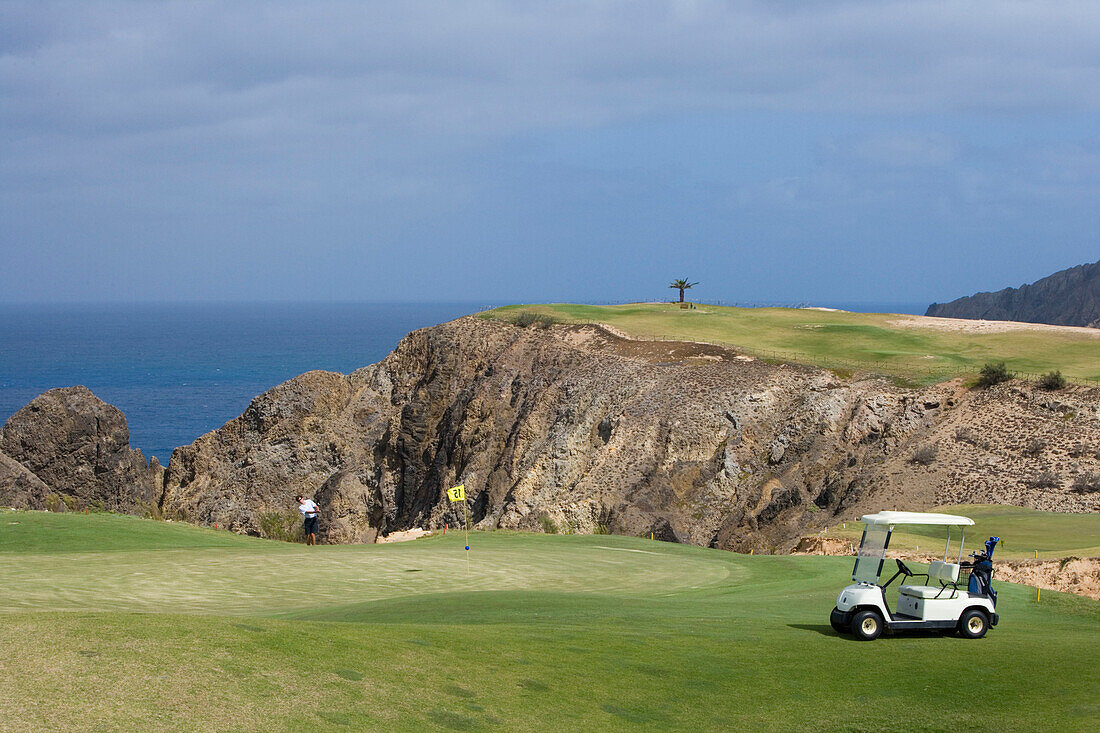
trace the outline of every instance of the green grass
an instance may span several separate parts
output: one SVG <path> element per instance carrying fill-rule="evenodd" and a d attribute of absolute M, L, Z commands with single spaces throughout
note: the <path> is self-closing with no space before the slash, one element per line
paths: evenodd
<path fill-rule="evenodd" d="M 161 522 L 129 516 L 101 513 L 82 515 L 55 514 L 42 512 L 28 513 L 0 510 L 0 554 L 9 553 L 33 554 L 95 551 L 103 552 L 221 547 L 240 547 L 271 546 L 257 539 L 228 532 L 196 527 L 185 523 Z M 74 521 L 74 516 L 80 516 L 79 521 Z"/>
<path fill-rule="evenodd" d="M 982 547 L 981 543 L 992 535 L 1002 539 L 995 552 L 994 558 L 1007 559 L 1033 558 L 1050 559 L 1069 557 L 1100 557 L 1100 514 L 1072 514 L 1048 512 L 1018 507 L 994 505 L 958 505 L 936 508 L 937 512 L 962 515 L 974 520 L 976 525 L 966 528 L 966 554 Z M 890 549 L 927 552 L 933 554 L 942 553 L 946 540 L 946 528 L 919 526 L 898 527 L 891 537 Z M 863 527 L 860 522 L 847 522 L 845 526 L 830 527 L 825 536 L 848 539 L 858 547 Z M 959 531 L 952 530 L 952 555 L 958 552 Z"/>
<path fill-rule="evenodd" d="M 900 636 L 865 644 L 834 635 L 826 620 L 837 593 L 849 580 L 850 558 L 749 556 L 622 537 L 474 533 L 469 567 L 457 533 L 394 545 L 316 547 L 248 540 L 222 545 L 222 533 L 119 517 L 2 512 L 0 535 L 15 527 L 21 536 L 0 553 L 0 717 L 6 730 L 630 730 L 1094 730 L 1100 722 L 1100 686 L 1093 672 L 1100 650 L 1100 603 L 1051 591 L 1037 604 L 1028 589 L 1000 583 L 1002 624 L 979 642 L 938 635 Z M 122 547 L 120 534 L 145 537 L 143 547 Z"/>
<path fill-rule="evenodd" d="M 548 315 L 562 322 L 608 323 L 635 337 L 701 341 L 736 346 L 753 353 L 840 368 L 858 368 L 918 379 L 942 378 L 975 373 L 987 362 L 1004 361 L 1009 369 L 1036 375 L 1057 369 L 1067 377 L 1100 379 L 1100 339 L 1068 332 L 1038 330 L 980 334 L 939 331 L 927 328 L 902 328 L 890 323 L 900 316 L 781 308 L 739 308 L 703 305 L 693 310 L 681 310 L 677 304 L 636 304 L 616 306 L 595 306 L 571 304 L 512 305 L 485 312 L 484 317 L 513 320 L 522 311 Z"/>

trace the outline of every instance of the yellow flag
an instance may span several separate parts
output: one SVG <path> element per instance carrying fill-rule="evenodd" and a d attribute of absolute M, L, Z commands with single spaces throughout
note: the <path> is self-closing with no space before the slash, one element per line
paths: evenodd
<path fill-rule="evenodd" d="M 449 499 L 452 503 L 466 500 L 465 499 L 465 492 L 464 485 L 459 485 L 448 490 L 447 493 Z"/>

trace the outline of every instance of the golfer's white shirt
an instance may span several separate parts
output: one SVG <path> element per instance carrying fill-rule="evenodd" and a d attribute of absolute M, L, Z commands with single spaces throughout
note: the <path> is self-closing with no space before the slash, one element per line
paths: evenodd
<path fill-rule="evenodd" d="M 314 501 L 306 499 L 299 506 L 299 511 L 307 518 L 314 516 L 316 516 L 318 507 Z"/>

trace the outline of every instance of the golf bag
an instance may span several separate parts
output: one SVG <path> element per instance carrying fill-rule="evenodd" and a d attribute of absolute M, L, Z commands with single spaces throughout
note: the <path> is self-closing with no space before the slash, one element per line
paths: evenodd
<path fill-rule="evenodd" d="M 991 559 L 995 546 L 999 541 L 999 537 L 992 537 L 984 543 L 987 550 L 983 553 L 974 553 L 971 568 L 968 593 L 987 596 L 992 602 L 995 608 L 997 601 L 997 592 L 992 588 L 991 581 L 993 568 Z"/>

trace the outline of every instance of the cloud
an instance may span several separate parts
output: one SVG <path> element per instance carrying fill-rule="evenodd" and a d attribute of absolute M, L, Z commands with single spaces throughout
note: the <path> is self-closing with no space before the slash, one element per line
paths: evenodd
<path fill-rule="evenodd" d="M 417 2 L 202 2 L 6 0 L 0 7 L 0 247 L 50 253 L 0 275 L 0 289 L 78 288 L 86 273 L 78 267 L 58 286 L 47 270 L 70 247 L 96 248 L 103 272 L 125 273 L 135 251 L 160 266 L 149 292 L 179 287 L 167 270 L 184 262 L 188 245 L 228 270 L 268 257 L 291 285 L 296 267 L 282 254 L 303 240 L 330 251 L 345 273 L 367 253 L 386 252 L 404 277 L 396 251 L 416 249 L 424 263 L 454 261 L 453 248 L 469 245 L 491 260 L 520 263 L 497 274 L 512 283 L 529 257 L 515 242 L 574 242 L 579 257 L 605 247 L 617 255 L 635 241 L 657 252 L 679 229 L 697 228 L 699 261 L 705 263 L 742 219 L 753 218 L 762 247 L 778 242 L 792 252 L 821 230 L 855 242 L 878 236 L 861 226 L 869 219 L 937 217 L 945 240 L 958 243 L 976 235 L 951 229 L 963 205 L 979 204 L 988 248 L 998 217 L 1013 224 L 1045 205 L 1029 222 L 1057 221 L 1067 242 L 1092 227 L 1091 212 L 1100 176 L 1095 130 L 1062 134 L 1057 119 L 1091 119 L 1100 106 L 1100 29 L 1092 2 L 853 0 L 786 2 L 709 1 Z M 707 131 L 691 126 L 699 119 L 723 121 Z M 1012 235 L 1043 235 L 1033 222 Z"/>
<path fill-rule="evenodd" d="M 163 2 L 52 3 L 35 0 L 4 3 L 0 26 L 7 28 L 0 58 L 1 124 L 82 135 L 115 134 L 244 118 L 323 123 L 354 120 L 373 127 L 441 135 L 461 125 L 465 134 L 498 134 L 557 125 L 590 125 L 668 112 L 763 109 L 904 113 L 958 111 L 1095 110 L 1100 103 L 1100 31 L 1093 4 L 1082 2 L 815 2 L 784 4 L 756 2 L 374 3 L 342 2 L 279 3 Z"/>

